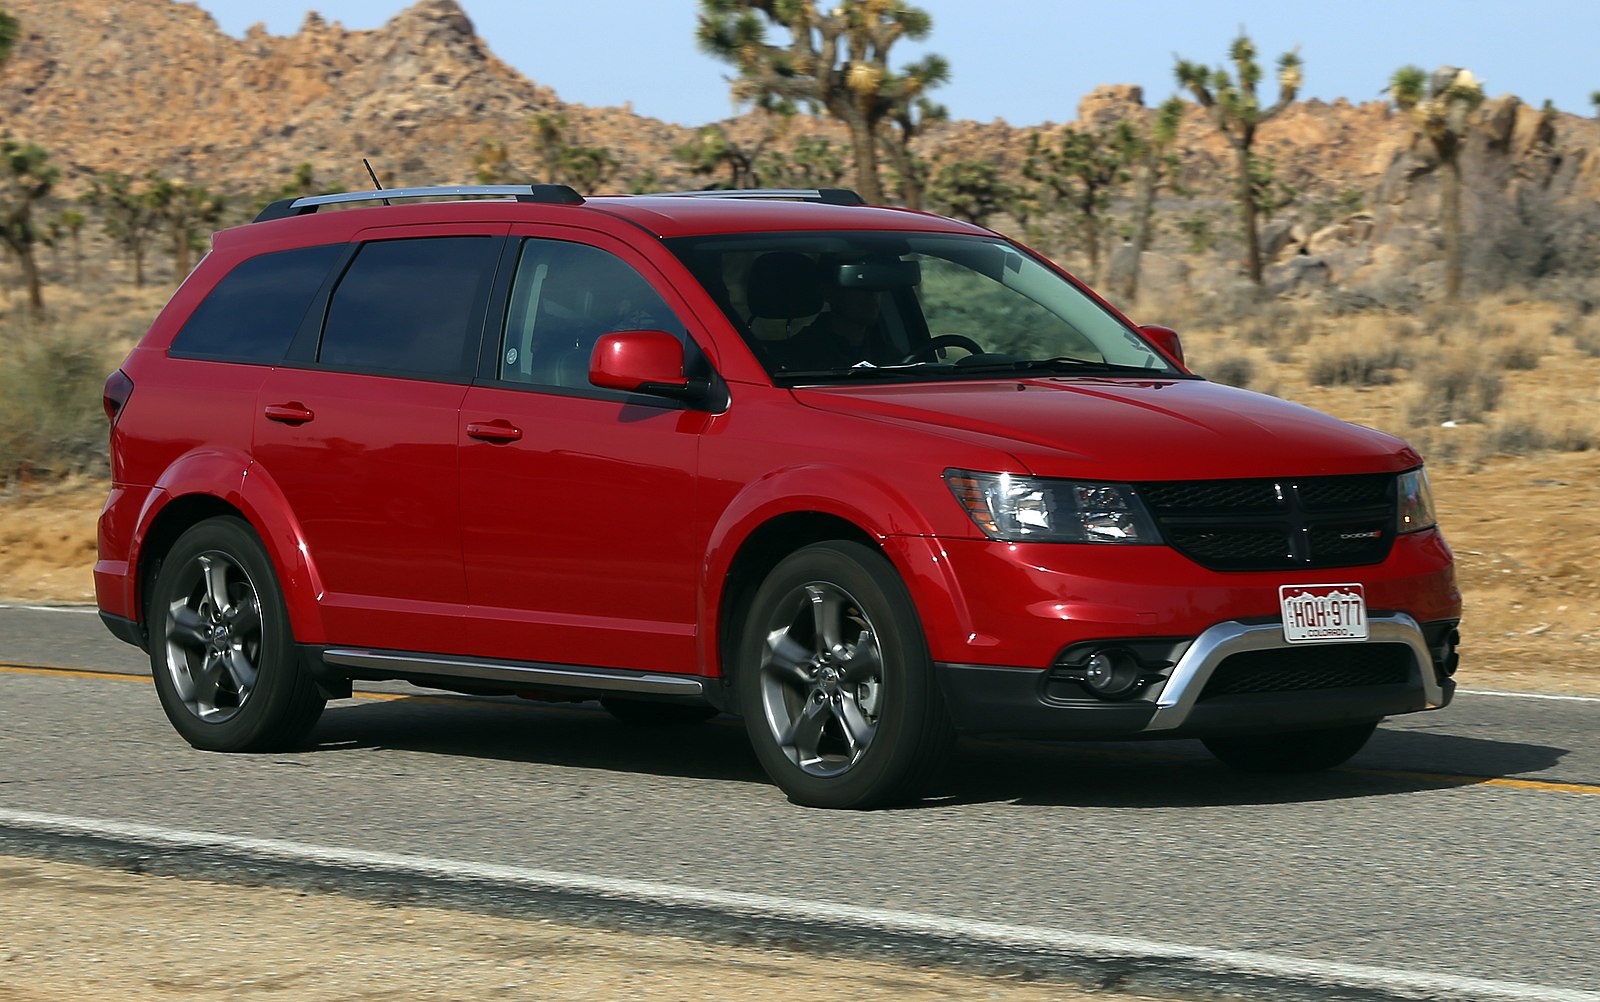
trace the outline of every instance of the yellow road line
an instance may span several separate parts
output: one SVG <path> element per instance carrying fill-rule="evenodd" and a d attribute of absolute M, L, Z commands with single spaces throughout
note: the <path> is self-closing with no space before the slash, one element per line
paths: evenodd
<path fill-rule="evenodd" d="M 1393 779 L 1404 779 L 1450 786 L 1482 786 L 1600 796 L 1600 785 L 1406 771 L 1353 768 L 1346 767 L 1335 770 L 1345 773 Z M 151 683 L 150 676 L 105 672 L 79 667 L 9 663 L 0 662 L 0 673 L 83 678 Z M 415 703 L 457 706 L 468 705 L 480 708 L 518 711 L 537 709 L 537 706 L 492 702 L 466 697 L 436 696 L 356 691 L 353 698 L 382 701 L 405 701 Z M 1181 760 L 1185 757 L 1155 753 L 1131 753 L 1089 750 L 1091 754 L 1119 757 L 1127 756 Z"/>
<path fill-rule="evenodd" d="M 12 663 L 0 663 L 0 672 L 14 674 L 24 674 L 61 677 L 82 677 L 109 680 L 143 682 L 148 683 L 153 680 L 148 676 L 103 672 L 82 668 L 47 665 L 28 665 Z"/>
<path fill-rule="evenodd" d="M 1600 795 L 1600 785 L 1565 783 L 1493 777 L 1480 777 L 1452 774 L 1441 774 L 1393 770 L 1383 770 L 1352 768 L 1339 768 L 1340 772 L 1388 778 L 1398 778 L 1456 786 L 1479 785 L 1518 789 Z"/>

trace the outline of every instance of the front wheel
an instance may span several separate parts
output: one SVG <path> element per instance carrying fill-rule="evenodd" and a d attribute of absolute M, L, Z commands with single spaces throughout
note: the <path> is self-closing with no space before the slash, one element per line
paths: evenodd
<path fill-rule="evenodd" d="M 1375 731 L 1377 721 L 1321 730 L 1265 735 L 1207 738 L 1202 741 L 1212 754 L 1228 766 L 1241 771 L 1257 773 L 1298 773 L 1325 770 L 1342 764 L 1361 750 Z"/>
<path fill-rule="evenodd" d="M 923 632 L 912 602 L 891 564 L 878 552 L 854 542 L 835 541 L 811 545 L 787 557 L 768 575 L 753 599 L 735 667 L 738 699 L 755 752 L 768 775 L 797 804 L 830 808 L 869 808 L 914 797 L 936 769 L 954 736 L 932 668 Z"/>
<path fill-rule="evenodd" d="M 253 751 L 277 749 L 298 742 L 316 722 L 326 701 L 298 662 L 281 590 L 261 542 L 247 524 L 233 517 L 217 517 L 195 524 L 178 539 L 157 572 L 149 603 L 150 654 L 155 684 L 163 709 L 176 730 L 194 747 L 218 751 Z"/>

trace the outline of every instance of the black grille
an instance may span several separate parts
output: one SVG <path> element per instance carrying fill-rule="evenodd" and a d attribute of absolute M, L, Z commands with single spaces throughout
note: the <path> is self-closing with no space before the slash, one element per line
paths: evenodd
<path fill-rule="evenodd" d="M 1212 570 L 1245 571 L 1356 566 L 1380 562 L 1387 556 L 1393 540 L 1395 475 L 1389 474 L 1330 477 L 1164 482 L 1139 484 L 1138 488 L 1170 545 Z"/>
<path fill-rule="evenodd" d="M 1306 479 L 1297 483 L 1300 498 L 1307 508 L 1316 509 L 1387 504 L 1391 498 L 1391 486 L 1395 478 L 1388 474 Z"/>
<path fill-rule="evenodd" d="M 1267 512 L 1273 511 L 1279 504 L 1273 480 L 1223 480 L 1157 483 L 1142 485 L 1141 492 L 1148 504 L 1157 509 L 1223 511 L 1257 510 Z"/>
<path fill-rule="evenodd" d="M 1218 666 L 1199 698 L 1201 702 L 1212 697 L 1252 693 L 1284 692 L 1409 683 L 1414 658 L 1410 648 L 1402 644 L 1362 644 L 1330 645 L 1245 652 L 1230 656 Z"/>

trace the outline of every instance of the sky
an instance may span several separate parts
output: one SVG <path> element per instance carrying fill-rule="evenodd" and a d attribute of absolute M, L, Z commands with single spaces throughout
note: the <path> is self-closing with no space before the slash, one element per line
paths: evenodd
<path fill-rule="evenodd" d="M 1264 66 L 1297 45 L 1305 63 L 1301 98 L 1377 100 L 1396 67 L 1458 65 L 1474 71 L 1491 97 L 1511 92 L 1535 106 L 1550 98 L 1561 111 L 1593 116 L 1590 95 L 1600 87 L 1600 1 L 1546 0 L 1517 4 L 1494 0 L 1262 0 L 1251 2 L 1176 0 L 920 0 L 933 19 L 933 32 L 924 44 L 904 43 L 894 49 L 893 66 L 929 50 L 950 60 L 952 80 L 931 94 L 957 117 L 1022 125 L 1073 120 L 1079 99 L 1100 83 L 1139 84 L 1152 107 L 1174 92 L 1173 56 L 1219 66 L 1241 25 L 1254 40 Z M 681 124 L 698 126 L 733 114 L 725 79 L 732 69 L 698 51 L 693 40 L 695 0 L 459 0 L 495 55 L 568 101 L 594 106 L 632 104 L 634 112 Z M 293 34 L 311 9 L 353 30 L 377 27 L 408 5 L 408 0 L 198 0 L 235 37 L 259 21 L 275 34 Z M 1276 85 L 1269 73 L 1265 99 L 1276 99 Z"/>

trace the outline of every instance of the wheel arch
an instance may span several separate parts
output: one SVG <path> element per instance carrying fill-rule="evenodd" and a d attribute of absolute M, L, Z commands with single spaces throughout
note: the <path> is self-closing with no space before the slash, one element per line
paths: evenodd
<path fill-rule="evenodd" d="M 763 522 L 747 535 L 733 556 L 722 578 L 716 618 L 715 650 L 710 660 L 726 686 L 731 686 L 730 658 L 737 649 L 740 629 L 759 585 L 783 559 L 806 546 L 830 540 L 847 540 L 859 543 L 882 554 L 883 548 L 879 539 L 855 523 L 838 515 L 820 511 L 789 511 Z"/>
<path fill-rule="evenodd" d="M 324 634 L 318 600 L 323 590 L 309 549 L 283 495 L 261 470 L 247 461 L 216 470 L 214 457 L 196 457 L 193 463 L 175 464 L 158 488 L 165 501 L 148 509 L 144 526 L 137 532 L 138 548 L 131 555 L 130 571 L 137 589 L 133 606 L 140 618 L 141 628 L 148 631 L 148 596 L 163 559 L 186 530 L 210 517 L 228 516 L 243 520 L 260 539 L 280 583 L 294 636 L 300 642 L 321 642 Z M 208 468 L 202 472 L 194 468 L 196 461 Z"/>

